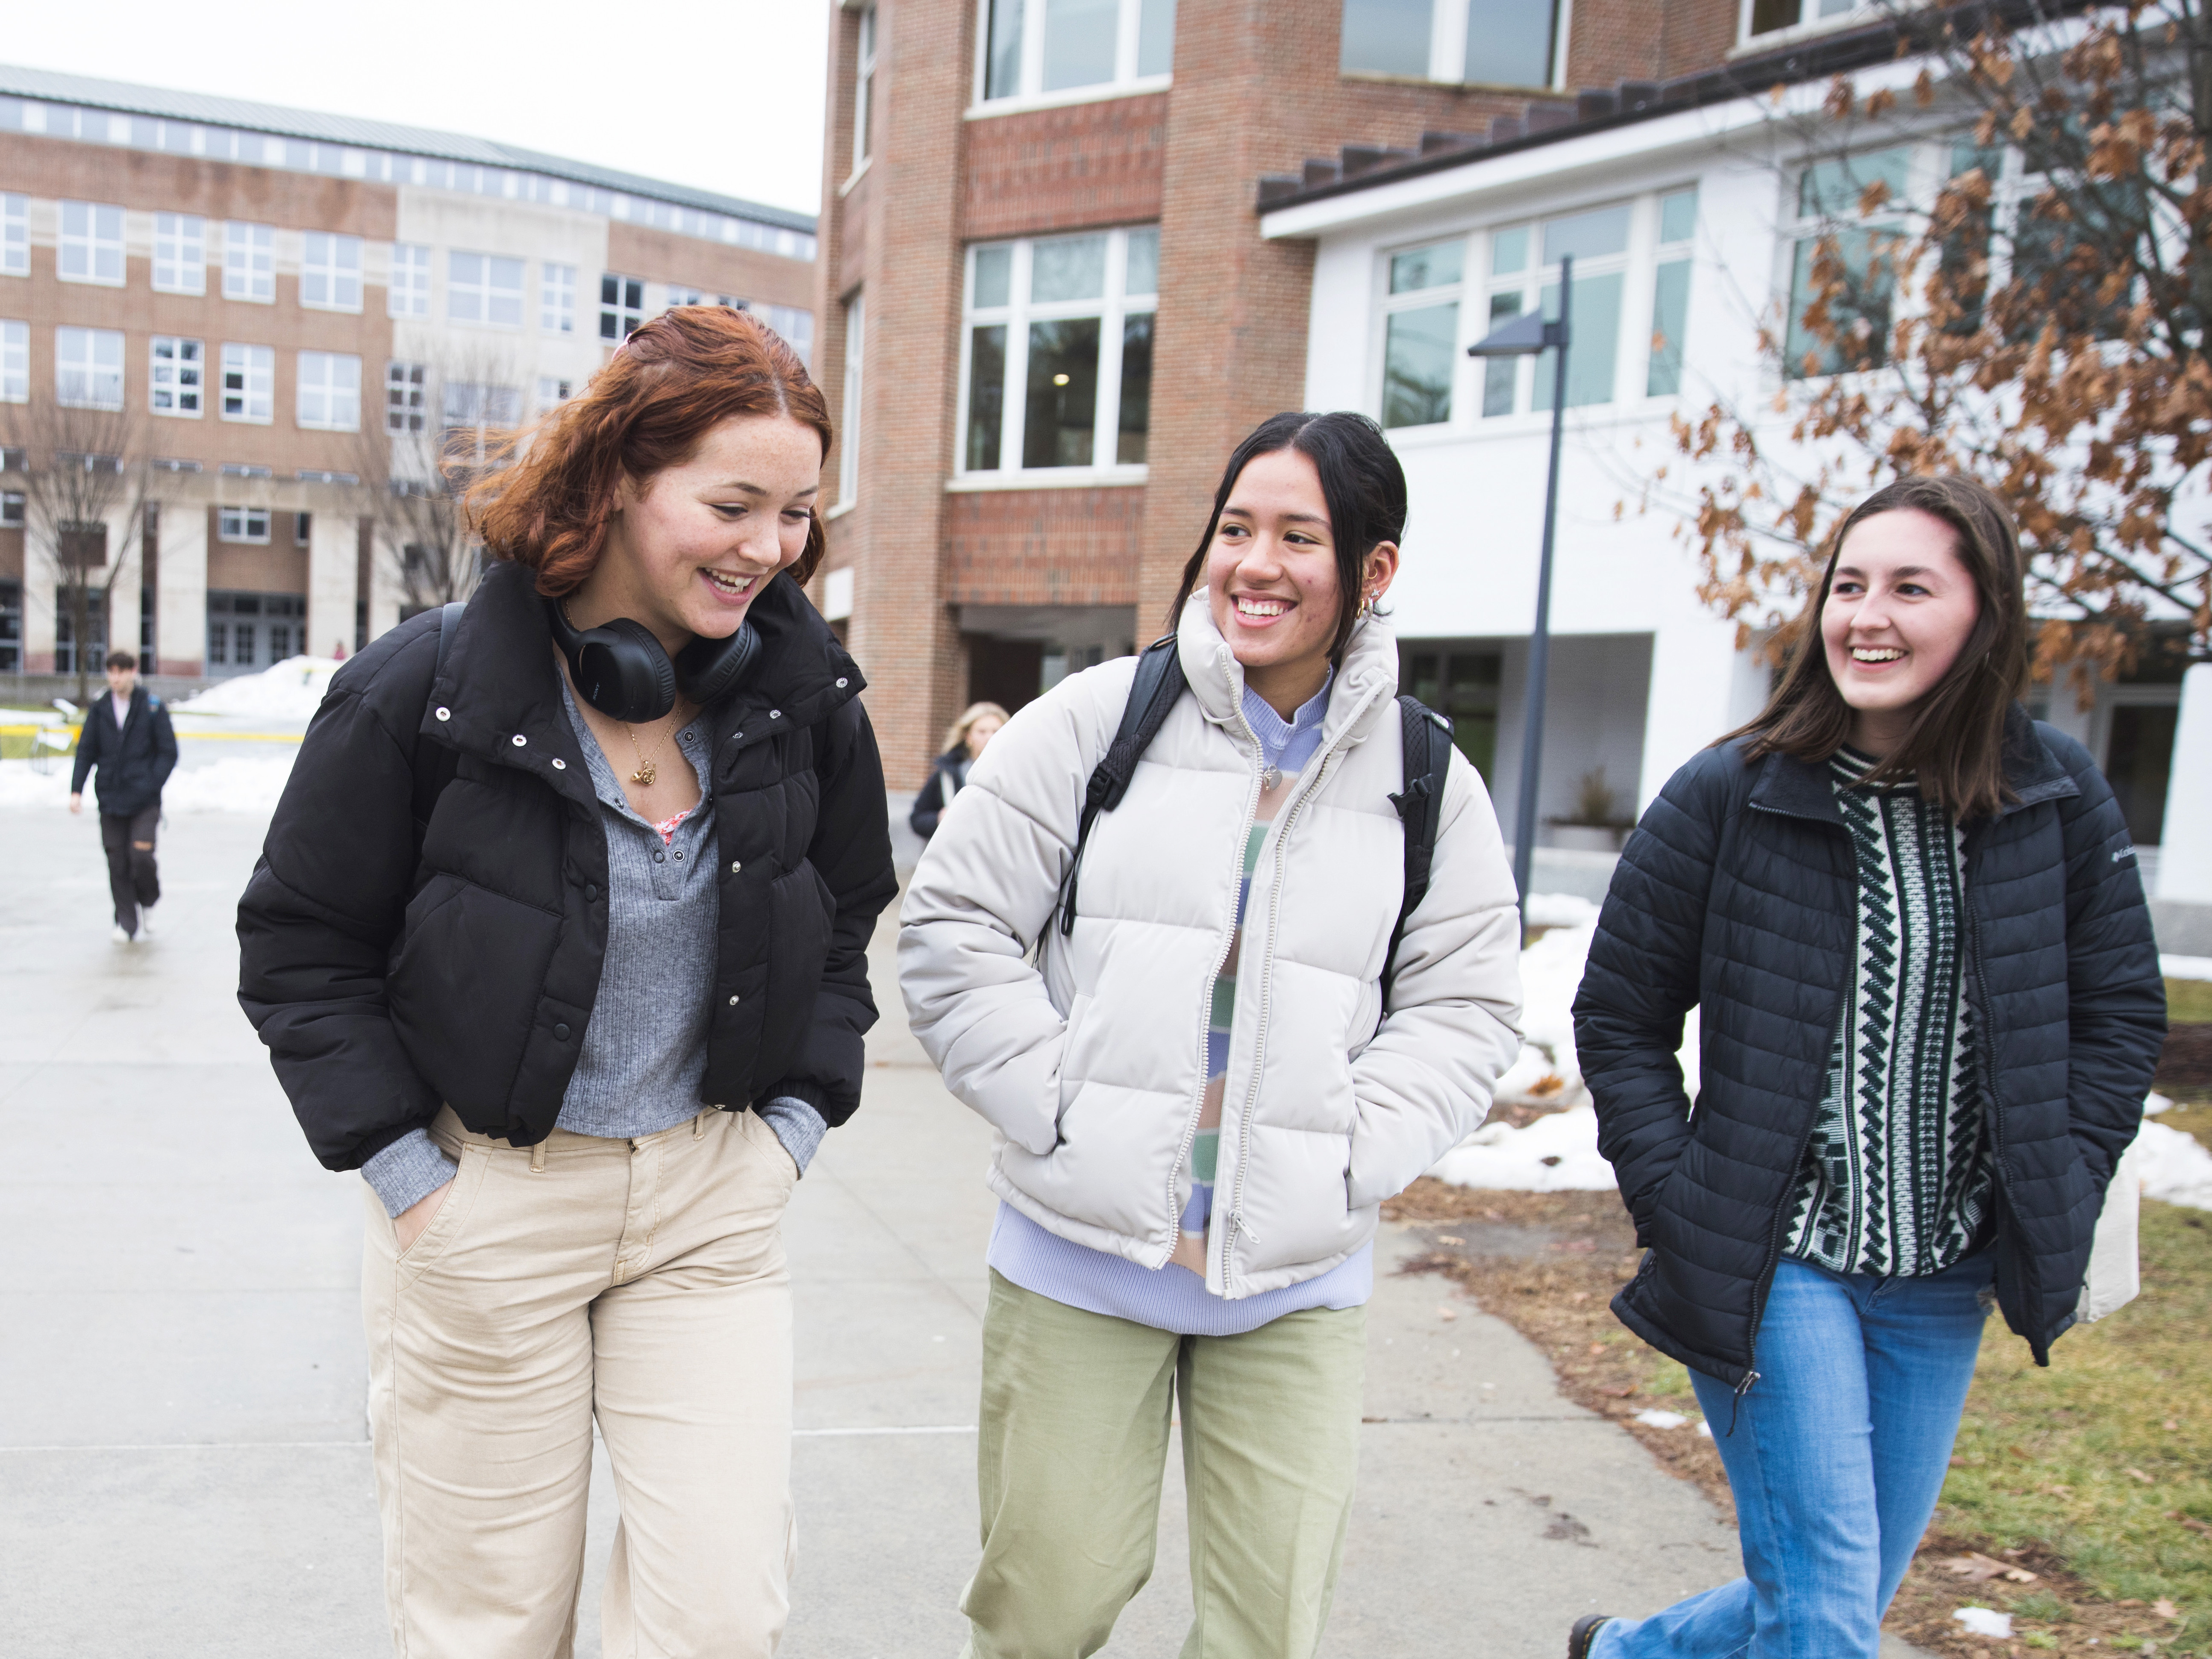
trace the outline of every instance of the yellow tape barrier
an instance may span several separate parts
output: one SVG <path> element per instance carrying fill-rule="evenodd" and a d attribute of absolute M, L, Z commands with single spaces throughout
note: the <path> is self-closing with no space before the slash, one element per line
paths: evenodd
<path fill-rule="evenodd" d="M 182 731 L 176 733 L 179 740 L 270 742 L 296 744 L 301 741 L 303 733 Z M 40 731 L 63 729 L 56 727 L 29 725 L 0 725 L 0 735 L 22 736 L 33 734 Z M 81 726 L 66 727 L 73 742 L 81 730 Z"/>

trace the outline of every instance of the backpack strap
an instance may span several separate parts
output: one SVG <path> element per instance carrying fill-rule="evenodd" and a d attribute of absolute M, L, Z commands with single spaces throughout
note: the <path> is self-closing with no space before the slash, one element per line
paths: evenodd
<path fill-rule="evenodd" d="M 1140 656 L 1116 735 L 1089 779 L 1074 851 L 1059 908 L 1062 936 L 1072 933 L 1076 912 L 1077 884 L 1084 849 L 1097 813 L 1114 810 L 1126 793 L 1138 762 L 1188 685 L 1180 664 L 1176 635 L 1170 635 L 1154 641 Z"/>
<path fill-rule="evenodd" d="M 445 743 L 422 738 L 418 733 L 414 758 L 413 820 L 417 858 L 438 799 L 457 774 L 459 753 Z M 439 614 L 435 662 L 431 692 L 434 696 L 436 680 L 443 676 L 465 601 L 453 601 L 441 607 Z"/>
<path fill-rule="evenodd" d="M 1401 717 L 1404 793 L 1389 797 L 1404 823 L 1404 879 L 1401 907 L 1391 935 L 1381 985 L 1384 1008 L 1389 1010 L 1397 966 L 1396 956 L 1410 916 L 1427 893 L 1440 825 L 1441 803 L 1452 749 L 1450 720 L 1408 695 L 1397 698 Z"/>

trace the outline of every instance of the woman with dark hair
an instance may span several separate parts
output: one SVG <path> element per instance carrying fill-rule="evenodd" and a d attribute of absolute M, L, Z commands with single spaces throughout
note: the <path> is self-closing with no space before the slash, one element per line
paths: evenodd
<path fill-rule="evenodd" d="M 2136 1127 L 2165 1029 L 2162 983 L 2132 846 L 2115 797 L 2081 745 L 2021 711 L 2030 656 L 2022 552 L 2003 503 L 1967 477 L 1905 478 L 1869 495 L 1840 525 L 1790 668 L 1763 714 L 1678 771 L 1628 843 L 1604 906 L 1575 1007 L 1577 1053 L 1644 1259 L 1613 1308 L 1636 1334 L 1687 1366 L 1735 1493 L 1745 1577 L 1641 1620 L 1586 1615 L 1569 1636 L 1571 1659 L 1706 1655 L 1875 1656 L 1882 1619 L 1936 1503 L 1990 1305 L 2042 1363 L 2075 1318 L 2106 1186 Z M 1699 1010 L 1701 1085 L 1693 1116 L 1675 1057 L 1689 1009 Z"/>
<path fill-rule="evenodd" d="M 925 841 L 933 836 L 945 811 L 966 782 L 974 763 L 1009 718 L 1004 707 L 988 701 L 973 703 L 957 718 L 946 733 L 945 751 L 935 760 L 929 780 L 917 794 L 908 817 L 911 829 Z"/>
<path fill-rule="evenodd" d="M 997 1129 L 979 1455 L 983 1557 L 963 1597 L 975 1656 L 1093 1653 L 1150 1571 L 1171 1413 L 1179 1410 L 1190 1505 L 1194 1653 L 1274 1659 L 1313 1654 L 1325 1622 L 1352 1500 L 1376 1211 L 1484 1118 L 1495 1079 L 1518 1054 L 1518 916 L 1497 822 L 1473 767 L 1449 755 L 1431 881 L 1389 955 L 1405 891 L 1405 833 L 1391 798 L 1406 790 L 1395 638 L 1373 611 L 1397 570 L 1407 495 L 1401 466 L 1372 421 L 1334 414 L 1276 416 L 1235 450 L 1170 617 L 1183 683 L 1115 808 L 1092 819 L 1071 891 L 1088 781 L 1113 743 L 1138 677 L 1134 658 L 1076 674 L 1017 714 L 990 745 L 921 863 L 901 916 L 901 979 L 916 1034 L 954 1091 Z"/>
<path fill-rule="evenodd" d="M 610 1451 L 622 1512 L 603 1600 L 607 1653 L 769 1655 L 785 1623 L 790 1560 L 791 1304 L 779 1229 L 786 1201 L 824 1130 L 854 1110 L 873 1008 L 863 953 L 875 917 L 894 891 L 881 772 L 854 666 L 800 590 L 823 550 L 813 501 L 831 432 L 823 400 L 787 344 L 744 313 L 686 307 L 644 325 L 471 500 L 491 562 L 465 609 L 405 623 L 346 663 L 310 728 L 240 909 L 241 996 L 320 1161 L 367 1176 L 363 1300 L 390 1622 L 398 1652 L 538 1659 L 571 1645 L 595 1423 Z"/>

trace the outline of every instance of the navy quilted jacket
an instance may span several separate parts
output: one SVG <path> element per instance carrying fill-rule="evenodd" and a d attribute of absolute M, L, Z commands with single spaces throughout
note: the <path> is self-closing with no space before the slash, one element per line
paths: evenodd
<path fill-rule="evenodd" d="M 1599 1115 L 1601 1150 L 1613 1164 L 1646 1258 L 1612 1306 L 1632 1330 L 1690 1367 L 1741 1389 L 1756 1378 L 1754 1346 L 1797 1172 L 1816 1118 L 1844 996 L 1856 964 L 1854 854 L 1824 768 L 1776 754 L 1747 764 L 1741 739 L 1704 752 L 1674 775 L 1627 843 L 1603 908 L 1574 1010 L 1578 1059 Z M 2128 830 L 2111 789 L 2079 744 L 2014 709 L 2006 732 L 2006 772 L 2015 801 L 1967 829 L 1965 974 L 1990 1094 L 1997 1181 L 1995 1246 L 1999 1307 L 2039 1362 L 2074 1320 L 2094 1229 L 2113 1167 L 2136 1133 L 2166 1024 L 2157 954 Z M 1693 1115 L 1676 1060 L 1686 1014 L 1700 1010 L 1700 1093 Z"/>

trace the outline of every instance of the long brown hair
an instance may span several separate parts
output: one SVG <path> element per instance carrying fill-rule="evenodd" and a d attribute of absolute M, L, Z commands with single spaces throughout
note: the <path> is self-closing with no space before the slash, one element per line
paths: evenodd
<path fill-rule="evenodd" d="M 570 593 L 591 575 L 603 550 L 617 485 L 625 477 L 641 486 L 658 472 L 689 459 L 710 428 L 732 417 L 781 415 L 798 421 L 817 433 L 826 458 L 833 434 L 825 401 L 797 355 L 780 336 L 749 313 L 722 307 L 693 306 L 675 308 L 635 330 L 579 395 L 505 445 L 501 465 L 478 480 L 466 497 L 472 521 L 491 556 L 513 560 L 536 570 L 538 590 L 550 598 Z M 827 548 L 817 515 L 810 523 L 805 550 L 789 572 L 801 586 L 810 579 Z"/>
<path fill-rule="evenodd" d="M 1829 670 L 1820 624 L 1840 555 L 1850 531 L 1864 520 L 1892 510 L 1916 510 L 1941 520 L 1956 533 L 1955 553 L 1975 582 L 1978 611 L 1967 641 L 1945 676 L 1917 703 L 1904 741 L 1867 776 L 1875 782 L 1913 781 L 1960 822 L 1992 813 L 2012 796 L 2002 772 L 2004 731 L 2008 713 L 2026 690 L 2030 666 L 2024 563 L 2012 515 L 1997 495 L 1972 477 L 1956 474 L 1904 478 L 1884 486 L 1855 507 L 1835 531 L 1823 575 L 1798 623 L 1799 637 L 1784 678 L 1759 716 L 1718 741 L 1748 738 L 1747 760 L 1778 751 L 1813 763 L 1826 761 L 1847 740 L 1853 717 Z"/>

